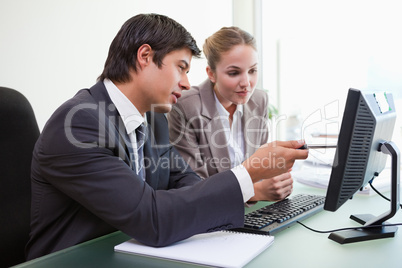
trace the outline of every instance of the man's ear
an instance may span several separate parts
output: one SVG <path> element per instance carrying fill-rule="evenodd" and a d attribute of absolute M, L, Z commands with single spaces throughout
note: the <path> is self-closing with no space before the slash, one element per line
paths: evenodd
<path fill-rule="evenodd" d="M 210 67 L 211 66 L 207 66 L 206 69 L 206 71 L 210 81 L 213 83 L 216 83 L 215 73 L 214 72 Z"/>
<path fill-rule="evenodd" d="M 150 64 L 152 60 L 153 52 L 151 46 L 147 44 L 142 44 L 144 45 L 141 45 L 137 52 L 137 63 L 140 68 L 141 69 L 146 66 Z"/>

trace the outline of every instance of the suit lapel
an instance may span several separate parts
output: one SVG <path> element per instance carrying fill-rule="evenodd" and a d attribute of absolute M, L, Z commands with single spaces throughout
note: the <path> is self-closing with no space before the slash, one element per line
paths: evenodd
<path fill-rule="evenodd" d="M 144 145 L 144 164 L 146 168 L 146 182 L 154 189 L 158 189 L 159 173 L 158 162 L 161 158 L 160 159 L 160 154 L 158 149 L 157 146 L 152 146 L 152 138 L 149 137 L 154 137 L 153 129 L 152 128 L 150 124 L 148 122 L 147 129 L 148 132 L 147 139 Z"/>
<path fill-rule="evenodd" d="M 118 141 L 123 141 L 124 143 L 119 142 L 119 144 L 122 144 L 124 149 L 125 155 L 124 153 L 125 158 L 123 158 L 119 155 L 124 161 L 126 157 L 127 158 L 129 159 L 126 159 L 131 169 L 135 172 L 136 168 L 134 158 L 133 160 L 134 153 L 130 138 L 129 137 L 124 126 L 124 124 L 120 116 L 118 116 L 118 126 L 116 126 L 116 130 L 119 136 L 118 137 Z M 119 150 L 119 154 L 123 155 L 123 151 L 120 147 Z"/>
<path fill-rule="evenodd" d="M 116 153 L 121 159 L 129 165 L 131 169 L 135 170 L 135 167 L 133 165 L 133 150 L 130 139 L 127 133 L 123 122 L 116 108 L 110 98 L 104 85 L 102 81 L 99 81 L 92 87 L 89 90 L 94 99 L 98 105 L 99 110 L 100 114 L 104 116 L 103 121 L 101 118 L 99 123 L 104 125 L 101 128 L 109 132 L 109 136 L 102 137 L 105 143 L 114 143 L 107 146 L 115 147 Z M 101 135 L 103 134 L 99 133 Z"/>
<path fill-rule="evenodd" d="M 204 128 L 204 134 L 207 141 L 210 146 L 211 155 L 219 161 L 223 160 L 224 161 L 230 159 L 229 153 L 227 147 L 227 143 L 225 134 L 223 131 L 223 126 L 218 112 L 216 107 L 216 103 L 213 91 L 211 82 L 207 80 L 200 85 L 201 111 L 201 115 L 208 120 Z M 218 163 L 217 167 L 218 173 L 226 170 L 224 166 Z"/>

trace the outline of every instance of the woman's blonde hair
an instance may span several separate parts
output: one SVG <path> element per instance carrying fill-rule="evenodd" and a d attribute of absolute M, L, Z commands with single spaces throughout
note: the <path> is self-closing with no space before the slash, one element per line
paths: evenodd
<path fill-rule="evenodd" d="M 219 30 L 205 40 L 203 47 L 203 51 L 207 59 L 208 64 L 213 71 L 217 70 L 216 69 L 216 64 L 221 60 L 221 54 L 230 50 L 237 45 L 248 45 L 252 47 L 256 50 L 256 45 L 255 40 L 253 36 L 247 32 L 237 27 L 234 26 L 230 27 L 224 27 Z"/>

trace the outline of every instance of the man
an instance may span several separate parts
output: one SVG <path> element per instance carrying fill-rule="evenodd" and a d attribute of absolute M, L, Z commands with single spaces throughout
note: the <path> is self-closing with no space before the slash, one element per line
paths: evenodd
<path fill-rule="evenodd" d="M 154 14 L 143 14 L 131 18 L 124 24 L 111 44 L 104 70 L 97 83 L 91 88 L 82 90 L 56 110 L 44 128 L 34 150 L 32 165 L 32 214 L 30 239 L 27 245 L 27 258 L 31 259 L 119 230 L 145 244 L 153 246 L 164 246 L 202 232 L 207 232 L 243 226 L 244 203 L 253 196 L 253 182 L 280 174 L 290 169 L 296 159 L 307 158 L 307 150 L 294 150 L 302 145 L 297 142 L 285 142 L 265 145 L 241 165 L 203 181 L 190 169 L 169 142 L 167 122 L 163 113 L 168 112 L 180 96 L 182 91 L 190 88 L 187 76 L 192 56 L 198 56 L 200 52 L 193 38 L 180 24 L 165 16 Z M 141 141 L 144 134 L 147 138 L 145 144 Z M 274 159 L 281 160 L 273 166 Z"/>

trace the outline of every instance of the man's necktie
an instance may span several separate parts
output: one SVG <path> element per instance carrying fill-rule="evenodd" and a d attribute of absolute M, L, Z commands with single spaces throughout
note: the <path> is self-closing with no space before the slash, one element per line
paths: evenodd
<path fill-rule="evenodd" d="M 144 154 L 143 150 L 145 141 L 146 133 L 146 128 L 143 122 L 139 127 L 137 127 L 135 131 L 136 133 L 137 144 L 138 158 L 138 175 L 145 180 L 145 175 L 144 158 Z"/>

